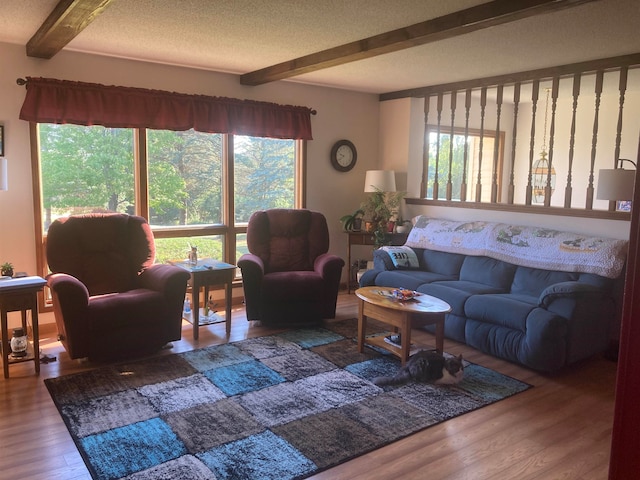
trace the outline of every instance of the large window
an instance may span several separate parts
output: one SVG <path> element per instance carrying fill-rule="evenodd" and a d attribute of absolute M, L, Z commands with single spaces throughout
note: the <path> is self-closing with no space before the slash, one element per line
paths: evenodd
<path fill-rule="evenodd" d="M 190 245 L 197 245 L 200 257 L 211 257 L 234 263 L 239 255 L 246 251 L 246 224 L 253 211 L 272 207 L 294 208 L 303 207 L 302 191 L 302 141 L 202 133 L 194 131 L 170 131 L 105 128 L 98 126 L 39 124 L 41 210 L 38 215 L 43 246 L 48 227 L 55 218 L 72 214 L 110 211 L 142 215 L 148 219 L 156 238 L 156 262 L 185 258 Z"/>

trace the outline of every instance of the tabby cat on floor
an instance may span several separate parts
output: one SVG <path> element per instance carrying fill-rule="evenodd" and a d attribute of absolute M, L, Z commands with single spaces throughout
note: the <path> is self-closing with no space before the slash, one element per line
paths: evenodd
<path fill-rule="evenodd" d="M 456 384 L 462 380 L 464 373 L 462 354 L 457 357 L 450 356 L 446 356 L 434 350 L 421 350 L 410 357 L 405 366 L 400 369 L 394 376 L 387 376 L 377 377 L 372 380 L 374 384 L 379 386 L 404 384 L 412 380 L 417 382 L 439 384 Z"/>

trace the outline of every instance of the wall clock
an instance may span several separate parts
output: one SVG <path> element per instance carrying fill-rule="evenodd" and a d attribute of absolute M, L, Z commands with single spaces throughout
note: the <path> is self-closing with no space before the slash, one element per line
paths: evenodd
<path fill-rule="evenodd" d="M 336 142 L 332 148 L 330 158 L 332 166 L 337 170 L 341 172 L 346 172 L 351 170 L 355 166 L 357 159 L 357 152 L 353 143 L 344 139 Z"/>

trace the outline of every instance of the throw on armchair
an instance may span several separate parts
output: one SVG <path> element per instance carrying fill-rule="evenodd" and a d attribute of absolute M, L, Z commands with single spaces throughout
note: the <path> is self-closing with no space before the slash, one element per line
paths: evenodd
<path fill-rule="evenodd" d="M 47 278 L 52 294 L 55 318 L 61 341 L 71 358 L 108 359 L 148 353 L 158 350 L 168 342 L 181 339 L 182 311 L 189 273 L 176 266 L 155 264 L 155 247 L 153 234 L 146 220 L 141 217 L 122 214 L 89 214 L 58 219 L 50 225 L 47 237 L 47 261 L 52 273 Z"/>
<path fill-rule="evenodd" d="M 266 324 L 315 324 L 325 318 L 335 318 L 337 297 L 344 260 L 337 256 L 327 253 L 329 248 L 329 233 L 325 217 L 321 213 L 302 209 L 273 209 L 254 213 L 249 220 L 247 232 L 247 243 L 250 253 L 243 256 L 237 261 L 242 273 L 247 320 L 260 320 Z"/>

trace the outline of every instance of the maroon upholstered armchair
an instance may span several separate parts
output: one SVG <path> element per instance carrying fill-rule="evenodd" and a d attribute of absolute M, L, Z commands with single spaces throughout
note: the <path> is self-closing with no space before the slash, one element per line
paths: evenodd
<path fill-rule="evenodd" d="M 247 244 L 250 253 L 242 256 L 237 263 L 242 272 L 247 320 L 260 320 L 266 324 L 307 324 L 316 323 L 325 318 L 335 318 L 337 297 L 344 260 L 337 256 L 327 253 L 329 248 L 329 234 L 325 217 L 321 213 L 303 209 L 273 209 L 254 213 L 249 220 L 247 232 Z"/>
<path fill-rule="evenodd" d="M 47 278 L 53 299 L 54 313 L 61 341 L 71 358 L 84 358 L 107 359 L 149 353 L 159 349 L 168 342 L 181 339 L 182 311 L 189 273 L 179 267 L 168 265 L 153 264 L 155 257 L 154 237 L 146 220 L 141 217 L 122 214 L 89 214 L 58 219 L 50 225 L 47 237 L 47 261 L 52 273 Z"/>

